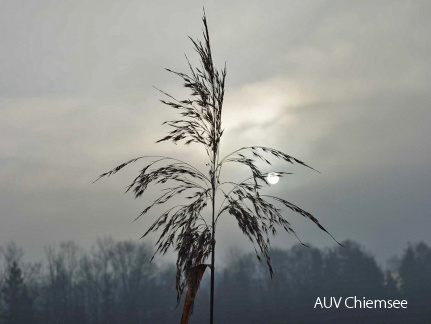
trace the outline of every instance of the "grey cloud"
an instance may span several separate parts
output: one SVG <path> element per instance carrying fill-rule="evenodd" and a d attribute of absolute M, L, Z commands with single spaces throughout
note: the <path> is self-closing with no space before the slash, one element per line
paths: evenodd
<path fill-rule="evenodd" d="M 430 239 L 425 230 L 430 227 L 427 199 L 430 154 L 427 148 L 428 126 L 430 122 L 428 85 L 430 81 L 429 1 L 380 1 L 246 2 L 208 2 L 204 3 L 208 15 L 215 59 L 218 66 L 227 61 L 228 73 L 224 123 L 227 127 L 222 148 L 225 153 L 239 146 L 257 144 L 277 147 L 315 166 L 323 175 L 287 165 L 296 174 L 268 190 L 290 199 L 313 213 L 339 238 L 354 238 L 376 252 L 382 260 L 402 248 L 407 240 Z M 175 115 L 157 102 L 161 97 L 152 84 L 182 97 L 179 80 L 163 71 L 163 66 L 182 71 L 187 68 L 183 53 L 195 60 L 187 35 L 200 36 L 202 2 L 164 4 L 147 1 L 21 1 L 5 1 L 0 12 L 0 39 L 3 50 L 0 54 L 0 186 L 2 213 L 1 244 L 13 239 L 36 257 L 43 253 L 43 246 L 67 239 L 75 239 L 87 246 L 98 236 L 110 234 L 117 238 L 138 238 L 151 219 L 132 222 L 149 197 L 136 201 L 120 193 L 139 165 L 102 183 L 90 185 L 97 175 L 128 159 L 144 154 L 167 154 L 189 159 L 204 167 L 204 156 L 197 146 L 185 147 L 154 143 L 167 130 L 159 124 Z M 331 245 L 332 241 L 303 220 L 290 216 L 302 238 L 314 244 Z M 220 225 L 220 250 L 225 252 L 229 244 L 248 245 L 232 229 L 233 222 L 227 216 Z M 296 242 L 293 237 L 283 236 L 276 239 L 276 245 L 287 246 Z M 233 167 L 228 167 L 225 176 L 240 176 Z"/>

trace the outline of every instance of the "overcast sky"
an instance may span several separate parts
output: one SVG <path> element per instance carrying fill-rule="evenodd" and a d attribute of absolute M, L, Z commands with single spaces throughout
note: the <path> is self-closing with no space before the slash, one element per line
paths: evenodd
<path fill-rule="evenodd" d="M 151 193 L 139 201 L 123 193 L 123 188 L 130 182 L 141 165 L 137 164 L 109 179 L 91 184 L 98 175 L 127 160 L 145 154 L 166 154 L 191 161 L 204 168 L 204 153 L 199 145 L 154 144 L 169 130 L 160 123 L 177 116 L 158 101 L 161 97 L 153 85 L 180 96 L 186 96 L 179 80 L 162 69 L 166 67 L 181 71 L 187 68 L 184 53 L 193 59 L 195 54 L 187 35 L 201 37 L 202 5 L 206 8 L 215 63 L 221 67 L 226 60 L 228 71 L 223 123 L 226 130 L 222 140 L 222 154 L 246 145 L 266 145 L 282 150 L 310 164 L 323 174 L 279 163 L 274 167 L 296 173 L 268 190 L 297 204 L 315 215 L 338 240 L 353 239 L 375 254 L 381 262 L 403 251 L 407 243 L 422 240 L 431 244 L 431 201 L 431 157 L 429 127 L 431 120 L 431 62 L 431 1 L 198 1 L 176 2 L 92 0 L 3 0 L 0 15 L 0 225 L 0 246 L 12 240 L 25 249 L 27 258 L 43 259 L 44 247 L 71 239 L 87 249 L 98 237 L 109 235 L 116 239 L 138 240 L 157 215 L 153 214 L 133 223 L 134 218 L 148 204 Z M 229 246 L 237 245 L 246 252 L 252 248 L 227 214 L 222 217 L 217 236 L 221 262 Z M 306 220 L 288 212 L 288 217 L 303 240 L 315 246 L 333 246 L 334 241 Z M 281 232 L 274 245 L 288 248 L 297 242 L 294 237 Z M 226 169 L 228 176 L 237 174 L 235 169 Z"/>

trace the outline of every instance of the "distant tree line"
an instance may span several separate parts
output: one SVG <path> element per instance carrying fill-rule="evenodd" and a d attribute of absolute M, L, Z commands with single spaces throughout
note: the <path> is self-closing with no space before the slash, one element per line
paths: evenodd
<path fill-rule="evenodd" d="M 216 323 L 258 323 L 431 323 L 431 248 L 423 243 L 409 245 L 401 256 L 392 262 L 390 269 L 382 269 L 371 254 L 363 250 L 357 243 L 346 241 L 343 246 L 324 250 L 295 246 L 288 250 L 272 249 L 271 254 L 275 277 L 270 279 L 265 268 L 256 259 L 255 254 L 230 253 L 229 261 L 225 268 L 220 271 L 216 285 L 217 304 L 215 318 Z M 46 249 L 46 261 L 39 263 L 30 263 L 23 261 L 23 251 L 12 242 L 2 249 L 0 273 L 0 324 L 98 324 L 177 323 L 181 312 L 181 303 L 176 309 L 175 278 L 175 265 L 162 266 L 148 262 L 154 252 L 150 246 L 133 242 L 117 242 L 111 239 L 100 239 L 89 253 L 84 251 L 73 242 L 64 242 L 59 247 Z M 351 296 L 370 299 L 407 299 L 408 309 L 347 309 L 343 307 L 326 309 L 314 308 L 317 297 L 346 297 Z M 208 319 L 208 298 L 198 298 L 209 293 L 208 277 L 203 282 L 197 298 L 191 323 L 206 323 Z"/>

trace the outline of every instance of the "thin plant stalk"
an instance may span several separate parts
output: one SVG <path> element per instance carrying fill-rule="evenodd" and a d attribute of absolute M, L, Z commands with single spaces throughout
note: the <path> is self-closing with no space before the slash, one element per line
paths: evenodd
<path fill-rule="evenodd" d="M 216 194 L 214 183 L 213 184 L 212 209 L 212 240 L 211 245 L 212 243 L 211 252 L 211 278 L 210 299 L 210 324 L 214 324 L 214 299 L 215 267 L 215 192 Z"/>

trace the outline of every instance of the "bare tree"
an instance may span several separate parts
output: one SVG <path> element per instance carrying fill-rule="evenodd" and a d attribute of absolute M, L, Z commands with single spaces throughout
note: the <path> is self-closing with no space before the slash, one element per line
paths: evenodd
<path fill-rule="evenodd" d="M 146 214 L 154 206 L 164 204 L 176 196 L 188 194 L 184 199 L 189 202 L 173 206 L 165 211 L 154 223 L 143 236 L 161 230 L 161 234 L 156 244 L 156 253 L 164 254 L 172 247 L 177 253 L 177 273 L 176 288 L 178 302 L 186 286 L 192 298 L 196 295 L 205 262 L 210 256 L 211 280 L 210 309 L 210 323 L 213 323 L 214 303 L 214 268 L 216 223 L 223 213 L 228 213 L 236 219 L 240 228 L 253 244 L 258 260 L 265 259 L 272 277 L 273 272 L 269 255 L 270 235 L 276 235 L 276 227 L 279 226 L 289 233 L 296 235 L 290 224 L 282 214 L 282 210 L 275 205 L 281 205 L 313 221 L 321 230 L 326 231 L 314 216 L 286 200 L 281 198 L 259 193 L 263 186 L 268 184 L 268 173 L 261 172 L 255 161 L 260 160 L 270 165 L 268 157 L 272 156 L 293 164 L 297 164 L 313 169 L 303 162 L 287 154 L 272 148 L 257 146 L 243 147 L 230 153 L 223 157 L 219 155 L 220 142 L 223 132 L 221 121 L 225 88 L 226 66 L 219 70 L 214 67 L 207 22 L 204 11 L 203 20 L 203 42 L 190 38 L 196 51 L 199 55 L 201 66 L 193 68 L 186 56 L 190 69 L 188 74 L 165 69 L 181 78 L 184 87 L 190 90 L 190 97 L 184 100 L 179 100 L 159 89 L 168 99 L 160 101 L 179 112 L 181 118 L 163 123 L 173 128 L 166 136 L 157 142 L 172 141 L 176 143 L 184 140 L 186 144 L 197 143 L 203 145 L 208 157 L 209 173 L 204 173 L 189 163 L 175 158 L 164 156 L 143 156 L 130 160 L 103 174 L 98 179 L 115 174 L 126 166 L 139 160 L 145 160 L 146 164 L 139 174 L 127 188 L 126 192 L 131 191 L 136 198 L 141 197 L 150 184 L 169 184 L 164 190 L 163 194 L 141 212 L 138 218 Z M 220 182 L 223 165 L 227 163 L 238 163 L 250 169 L 251 176 L 239 182 L 229 181 Z M 207 220 L 202 213 L 207 205 L 210 200 L 211 218 Z M 216 193 L 223 197 L 216 211 Z M 279 171 L 275 175 L 281 177 L 290 173 Z"/>

